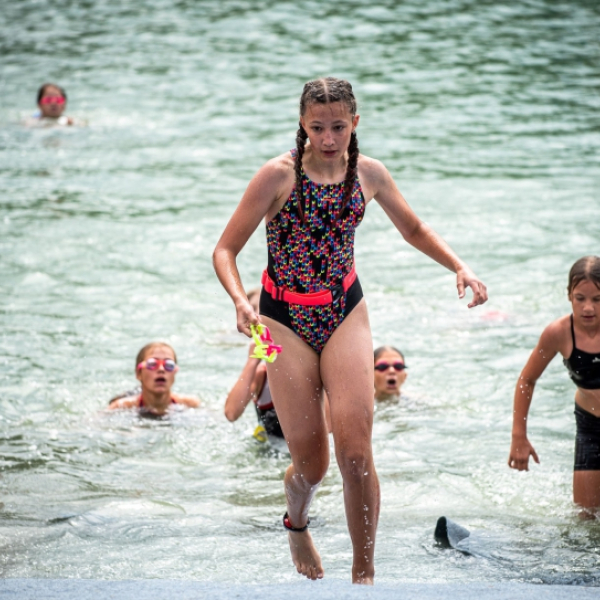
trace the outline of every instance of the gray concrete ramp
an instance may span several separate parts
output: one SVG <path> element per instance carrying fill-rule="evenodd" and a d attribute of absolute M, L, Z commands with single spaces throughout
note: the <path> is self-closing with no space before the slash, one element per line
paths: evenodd
<path fill-rule="evenodd" d="M 421 600 L 599 600 L 600 588 L 512 583 L 474 583 L 470 584 L 414 583 L 380 584 L 370 588 L 366 588 L 335 580 L 325 580 L 316 582 L 300 581 L 296 583 L 268 584 L 261 586 L 175 580 L 137 580 L 115 581 L 75 579 L 0 579 L 0 599 L 5 600 L 198 600 L 206 598 L 212 600 L 252 600 L 256 599 L 315 600 L 396 600 L 400 599 Z"/>

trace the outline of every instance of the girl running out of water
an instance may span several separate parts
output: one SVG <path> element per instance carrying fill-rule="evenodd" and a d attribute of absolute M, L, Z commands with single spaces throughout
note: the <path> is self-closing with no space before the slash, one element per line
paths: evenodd
<path fill-rule="evenodd" d="M 567 292 L 572 306 L 572 313 L 561 317 L 548 325 L 543 332 L 527 363 L 521 373 L 515 389 L 512 437 L 508 465 L 517 470 L 528 470 L 530 456 L 539 464 L 537 454 L 527 436 L 527 419 L 535 384 L 553 358 L 559 353 L 563 356 L 563 362 L 576 386 L 575 401 L 576 437 L 573 483 L 573 501 L 586 510 L 581 513 L 582 517 L 592 516 L 593 510 L 600 508 L 600 256 L 586 256 L 575 262 L 569 273 Z"/>
<path fill-rule="evenodd" d="M 254 176 L 216 246 L 213 257 L 216 274 L 235 304 L 238 330 L 250 337 L 250 326 L 260 322 L 268 326 L 274 340 L 284 348 L 277 361 L 266 366 L 276 410 L 293 460 L 283 477 L 288 508 L 282 521 L 288 533 L 292 559 L 298 571 L 312 580 L 323 577 L 324 569 L 308 528 L 310 504 L 329 466 L 329 451 L 326 419 L 322 404 L 322 388 L 328 396 L 336 458 L 341 472 L 347 521 L 353 549 L 352 582 L 372 585 L 375 572 L 373 561 L 380 500 L 379 484 L 373 461 L 371 441 L 373 414 L 373 350 L 367 310 L 354 264 L 354 232 L 363 217 L 367 203 L 373 198 L 381 205 L 405 240 L 456 274 L 458 294 L 462 299 L 468 286 L 474 291 L 469 308 L 487 301 L 486 287 L 431 228 L 418 219 L 406 202 L 383 164 L 359 153 L 356 130 L 360 120 L 351 84 L 331 77 L 306 83 L 300 101 L 300 121 L 296 139 L 296 148 L 267 162 Z M 235 259 L 263 218 L 267 226 L 268 265 L 263 275 L 259 316 L 247 299 Z"/>

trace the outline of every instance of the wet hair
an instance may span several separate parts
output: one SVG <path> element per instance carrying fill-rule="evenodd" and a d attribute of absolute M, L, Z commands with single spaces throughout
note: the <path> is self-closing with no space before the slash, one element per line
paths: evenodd
<path fill-rule="evenodd" d="M 381 346 L 374 350 L 374 363 L 376 362 L 381 355 L 382 354 L 386 351 L 392 351 L 396 353 L 401 356 L 403 362 L 405 362 L 405 358 L 403 353 L 399 350 L 396 348 L 392 346 Z"/>
<path fill-rule="evenodd" d="M 345 104 L 354 118 L 357 112 L 357 103 L 350 83 L 344 80 L 331 77 L 306 82 L 300 100 L 299 113 L 302 118 L 308 107 L 313 104 L 330 104 L 336 102 L 341 102 Z M 351 199 L 356 178 L 359 150 L 356 132 L 352 131 L 348 151 L 348 162 L 344 182 L 344 195 L 342 205 L 338 214 L 333 216 L 334 221 L 341 216 Z M 302 160 L 308 135 L 300 122 L 296 137 L 295 175 L 295 185 L 298 201 L 298 210 L 302 221 L 304 221 L 303 205 L 305 204 L 302 182 Z"/>
<path fill-rule="evenodd" d="M 38 105 L 47 89 L 47 88 L 51 86 L 57 88 L 66 102 L 67 98 L 67 95 L 64 89 L 58 85 L 53 83 L 45 83 L 38 89 L 37 100 Z"/>
<path fill-rule="evenodd" d="M 136 359 L 135 368 L 137 372 L 137 365 L 141 363 L 144 359 L 147 352 L 154 347 L 158 347 L 160 346 L 169 348 L 173 352 L 173 356 L 176 363 L 177 363 L 177 357 L 174 349 L 169 344 L 158 341 L 154 341 L 156 342 L 151 342 L 145 345 L 138 353 Z"/>
<path fill-rule="evenodd" d="M 580 258 L 576 261 L 571 268 L 569 274 L 567 290 L 570 295 L 578 284 L 585 280 L 590 281 L 595 284 L 596 287 L 600 289 L 600 257 L 591 255 Z"/>

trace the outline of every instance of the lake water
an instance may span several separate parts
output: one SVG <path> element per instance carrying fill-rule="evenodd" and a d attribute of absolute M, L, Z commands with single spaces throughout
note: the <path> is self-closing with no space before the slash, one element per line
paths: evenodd
<path fill-rule="evenodd" d="M 358 233 L 356 256 L 376 344 L 391 343 L 404 350 L 410 373 L 401 403 L 377 407 L 374 431 L 375 458 L 382 485 L 382 508 L 376 551 L 378 582 L 507 581 L 600 585 L 600 523 L 579 521 L 571 499 L 574 434 L 573 387 L 557 358 L 537 385 L 529 433 L 542 462 L 523 474 L 507 468 L 513 390 L 519 373 L 545 324 L 570 310 L 565 291 L 569 266 L 583 254 L 600 254 L 600 10 L 594 1 L 475 2 L 468 0 L 340 2 L 237 0 L 107 2 L 23 0 L 2 5 L 0 48 L 0 408 L 0 573 L 3 578 L 195 579 L 229 584 L 296 581 L 280 519 L 285 505 L 281 480 L 289 459 L 282 448 L 258 443 L 251 435 L 256 423 L 251 409 L 233 426 L 222 417 L 223 402 L 243 363 L 248 341 L 236 332 L 233 306 L 215 278 L 209 255 L 252 174 L 268 159 L 294 146 L 298 100 L 304 81 L 328 74 L 352 81 L 362 117 L 358 131 L 361 152 L 384 161 L 418 215 L 434 227 L 489 286 L 489 304 L 471 311 L 455 297 L 454 276 L 407 245 L 373 202 Z M 134 385 L 134 357 L 142 344 L 162 338 L 176 347 L 180 364 L 176 390 L 201 396 L 203 409 L 177 413 L 168 421 L 144 421 L 132 414 L 104 412 L 109 397 Z M 323 556 L 327 577 L 349 580 L 351 548 L 344 517 L 339 471 L 333 462 L 313 507 L 313 535 Z M 88 121 L 86 127 L 30 129 L 21 123 L 34 110 L 37 87 L 47 79 L 65 86 L 69 100 L 67 113 Z M 432 540 L 436 519 L 443 514 L 478 534 L 483 552 L 471 557 L 438 548 Z M 267 260 L 262 225 L 239 258 L 244 284 L 254 287 Z"/>

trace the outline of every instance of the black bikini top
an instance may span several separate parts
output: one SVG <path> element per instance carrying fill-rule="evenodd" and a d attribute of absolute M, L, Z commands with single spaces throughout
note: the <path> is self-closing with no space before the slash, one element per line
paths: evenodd
<path fill-rule="evenodd" d="M 563 359 L 563 363 L 567 369 L 572 380 L 578 387 L 585 389 L 600 389 L 600 353 L 591 354 L 576 348 L 573 319 L 573 315 L 570 316 L 573 347 L 572 353 L 568 359 Z"/>

